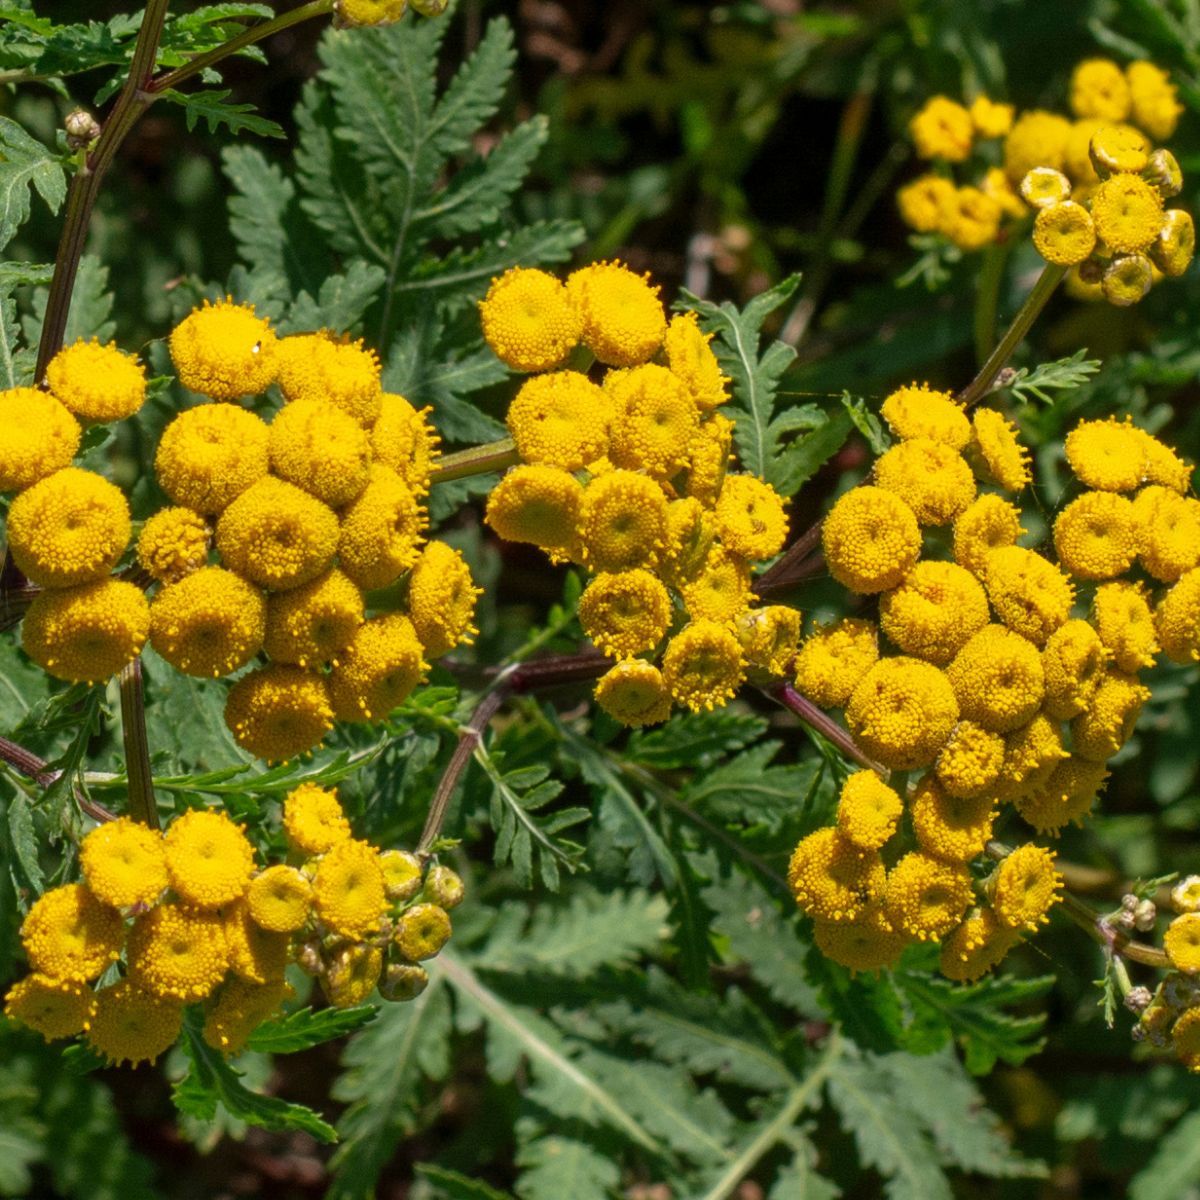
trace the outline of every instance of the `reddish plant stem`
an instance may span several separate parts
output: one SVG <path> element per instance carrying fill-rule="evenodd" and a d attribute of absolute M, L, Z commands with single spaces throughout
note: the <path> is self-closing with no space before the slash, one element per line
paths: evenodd
<path fill-rule="evenodd" d="M 808 561 L 820 547 L 823 521 L 818 520 L 792 544 L 779 560 L 753 582 L 752 591 L 761 598 L 771 593 L 782 591 L 822 569 L 824 560 L 820 560 L 815 572 Z"/>
<path fill-rule="evenodd" d="M 874 761 L 859 748 L 848 732 L 822 710 L 798 692 L 790 682 L 784 682 L 762 690 L 765 694 L 793 712 L 804 723 L 823 736 L 838 748 L 843 755 L 865 768 L 873 771 L 886 781 L 890 774 L 887 768 Z"/>
<path fill-rule="evenodd" d="M 50 768 L 47 762 L 20 745 L 6 738 L 0 737 L 0 761 L 6 762 L 21 774 L 31 779 L 41 788 L 48 788 L 60 778 L 61 772 Z M 76 792 L 76 799 L 82 811 L 100 823 L 115 820 L 117 816 L 106 808 Z"/>

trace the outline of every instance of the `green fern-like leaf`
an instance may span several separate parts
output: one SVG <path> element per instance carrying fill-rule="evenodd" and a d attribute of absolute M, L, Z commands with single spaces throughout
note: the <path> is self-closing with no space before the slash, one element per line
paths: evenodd
<path fill-rule="evenodd" d="M 193 130 L 202 119 L 212 133 L 224 126 L 232 134 L 247 132 L 266 137 L 281 138 L 285 136 L 283 129 L 275 122 L 257 115 L 253 103 L 229 103 L 232 88 L 183 93 L 171 88 L 158 93 L 161 97 L 184 108 L 186 125 L 189 131 Z"/>
<path fill-rule="evenodd" d="M 429 986 L 414 1001 L 386 1006 L 374 1023 L 353 1037 L 343 1057 L 344 1070 L 333 1087 L 334 1098 L 349 1105 L 337 1126 L 341 1144 L 333 1160 L 334 1178 L 327 1194 L 330 1200 L 367 1200 L 374 1196 L 374 1183 L 400 1138 L 417 1127 L 426 1080 L 442 1081 L 450 1069 L 451 1012 L 443 973 L 433 972 Z"/>

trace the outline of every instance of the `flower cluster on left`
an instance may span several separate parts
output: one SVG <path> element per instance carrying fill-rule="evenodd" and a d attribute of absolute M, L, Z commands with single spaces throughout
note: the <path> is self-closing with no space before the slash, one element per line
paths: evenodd
<path fill-rule="evenodd" d="M 294 994 L 284 972 L 292 961 L 319 979 L 330 1002 L 341 1007 L 362 1002 L 378 986 L 385 1000 L 408 1000 L 419 994 L 428 979 L 420 962 L 435 956 L 450 937 L 448 910 L 462 899 L 462 881 L 444 866 L 426 867 L 416 856 L 400 850 L 381 850 L 354 838 L 334 792 L 303 783 L 285 798 L 281 822 L 289 844 L 289 859 L 260 869 L 246 834 L 223 812 L 197 808 L 177 817 L 163 835 L 123 816 L 92 829 L 79 847 L 84 880 L 50 890 L 33 903 L 20 934 L 32 971 L 6 994 L 5 1013 L 53 1040 L 82 1034 L 93 1051 L 113 1063 L 152 1061 L 178 1038 L 187 1005 L 204 1004 L 204 1040 L 226 1056 L 241 1053 L 252 1033 Z"/>
<path fill-rule="evenodd" d="M 281 338 L 251 306 L 223 301 L 194 309 L 171 333 L 170 350 L 181 384 L 207 401 L 180 411 L 165 428 L 155 459 L 156 480 L 172 503 L 143 522 L 130 579 L 112 576 L 132 535 L 128 502 L 106 478 L 71 465 L 80 446 L 81 424 L 130 417 L 146 399 L 145 370 L 115 347 L 81 342 L 61 352 L 49 366 L 46 391 L 22 387 L 0 394 L 0 489 L 18 491 L 8 515 L 8 543 L 14 563 L 39 590 L 29 607 L 22 630 L 23 649 L 47 672 L 66 681 L 104 681 L 137 656 L 147 642 L 177 670 L 198 677 L 230 676 L 264 653 L 268 659 L 237 679 L 227 696 L 226 721 L 241 747 L 269 762 L 289 759 L 314 747 L 337 721 L 379 721 L 407 697 L 428 671 L 428 662 L 470 638 L 477 591 L 462 555 L 444 543 L 425 539 L 427 496 L 437 440 L 422 411 L 383 389 L 375 353 L 325 330 Z M 277 389 L 284 403 L 266 419 L 240 400 Z M 150 602 L 138 582 L 158 584 Z M 275 408 L 269 396 L 257 408 Z"/>

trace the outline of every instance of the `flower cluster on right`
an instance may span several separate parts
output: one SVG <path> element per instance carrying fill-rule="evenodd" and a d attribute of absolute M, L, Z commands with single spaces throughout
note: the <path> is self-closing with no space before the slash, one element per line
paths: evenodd
<path fill-rule="evenodd" d="M 620 263 L 600 262 L 576 270 L 564 283 L 544 271 L 516 268 L 495 280 L 480 307 L 484 338 L 505 364 L 529 375 L 508 408 L 507 420 L 521 463 L 505 475 L 489 497 L 486 521 L 505 540 L 535 544 L 556 560 L 578 563 L 592 575 L 578 605 L 586 635 L 615 663 L 596 685 L 597 704 L 624 725 L 641 726 L 665 721 L 676 703 L 695 711 L 725 705 L 752 670 L 782 676 L 799 640 L 799 613 L 786 606 L 758 606 L 751 590 L 752 568 L 781 551 L 788 529 L 782 499 L 766 482 L 750 474 L 729 473 L 733 423 L 717 410 L 728 399 L 727 380 L 692 311 L 668 319 L 655 286 Z"/>
<path fill-rule="evenodd" d="M 1075 481 L 1053 523 L 1051 547 L 1024 547 L 1021 509 L 1009 498 L 1030 483 L 1028 454 L 1002 413 L 984 406 L 970 415 L 950 395 L 914 385 L 891 393 L 881 410 L 897 442 L 876 461 L 870 480 L 838 498 L 823 525 L 823 550 L 832 577 L 875 610 L 813 630 L 796 656 L 796 687 L 815 704 L 844 711 L 846 727 L 864 753 L 889 772 L 924 772 L 913 782 L 892 788 L 870 770 L 851 776 L 841 792 L 836 824 L 802 840 L 791 862 L 790 880 L 798 903 L 815 919 L 817 944 L 832 958 L 862 971 L 891 965 L 910 940 L 941 941 L 941 970 L 952 979 L 973 980 L 998 963 L 1024 932 L 1034 930 L 1061 893 L 1053 851 L 1035 843 L 1014 820 L 1006 833 L 1021 844 L 1012 853 L 991 838 L 1003 804 L 1011 805 L 1027 829 L 1046 838 L 1087 816 L 1108 773 L 1106 763 L 1128 741 L 1149 691 L 1138 677 L 1161 653 L 1179 664 L 1200 661 L 1200 502 L 1191 494 L 1192 468 L 1163 443 L 1126 420 L 1082 420 L 1067 436 L 1064 450 Z M 915 845 L 899 832 L 906 812 Z M 933 556 L 939 544 L 952 548 L 949 561 Z"/>
<path fill-rule="evenodd" d="M 1195 236 L 1191 215 L 1180 209 L 1164 209 L 1164 201 L 1178 194 L 1183 184 L 1179 165 L 1168 149 L 1151 147 L 1171 137 L 1182 110 L 1167 74 L 1150 62 L 1133 62 L 1124 69 L 1106 58 L 1081 62 L 1072 73 L 1069 103 L 1074 120 L 1046 110 L 1029 110 L 1016 117 L 1013 107 L 979 96 L 968 108 L 945 96 L 935 96 L 911 119 L 910 132 L 919 155 L 937 167 L 902 187 L 896 195 L 901 216 L 918 233 L 943 235 L 964 251 L 978 250 L 1001 239 L 1006 221 L 1018 221 L 1035 212 L 1034 245 L 1048 262 L 1072 268 L 1067 288 L 1079 299 L 1102 299 L 1122 307 L 1138 302 L 1160 278 L 1181 275 L 1193 256 Z M 976 184 L 955 185 L 953 168 L 973 162 L 982 173 Z"/>

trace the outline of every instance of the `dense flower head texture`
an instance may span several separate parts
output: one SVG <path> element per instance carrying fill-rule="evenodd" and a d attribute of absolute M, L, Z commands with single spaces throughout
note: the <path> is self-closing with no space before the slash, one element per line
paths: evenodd
<path fill-rule="evenodd" d="M 269 463 L 269 430 L 266 424 L 252 412 L 233 404 L 204 404 L 185 410 L 172 419 L 164 431 L 156 453 L 155 468 L 159 484 L 174 503 L 207 515 L 218 514 L 253 484 L 267 475 Z"/>
<path fill-rule="evenodd" d="M 36 388 L 19 387 L 0 391 L 0 492 L 19 491 L 70 465 L 79 447 L 82 436 L 80 424 L 67 408 L 53 396 Z"/>
<path fill-rule="evenodd" d="M 177 581 L 206 563 L 212 534 L 212 528 L 200 513 L 182 506 L 168 506 L 158 510 L 143 523 L 137 542 L 137 558 L 139 566 L 158 582 L 168 583 Z"/>
<path fill-rule="evenodd" d="M 278 340 L 268 320 L 256 315 L 253 304 L 234 304 L 230 298 L 213 304 L 207 301 L 188 315 L 173 331 L 169 340 L 171 356 L 180 381 L 184 387 L 213 399 L 226 401 L 263 391 L 276 379 Z"/>
<path fill-rule="evenodd" d="M 839 499 L 823 523 L 822 538 L 826 561 L 835 580 L 854 592 L 875 593 L 897 586 L 916 562 L 921 550 L 921 535 L 916 516 L 904 499 L 889 490 L 869 485 L 854 488 Z"/>
<path fill-rule="evenodd" d="M 150 642 L 156 652 L 182 673 L 199 677 L 215 677 L 228 674 L 249 662 L 263 646 L 267 608 L 263 592 L 239 575 L 222 567 L 206 566 L 160 589 L 151 606 Z"/>
<path fill-rule="evenodd" d="M 134 357 L 119 350 L 114 343 L 102 344 L 94 338 L 90 341 L 79 340 L 59 351 L 46 367 L 46 383 L 50 391 L 80 420 L 91 423 L 103 423 L 125 419 L 139 411 L 145 401 L 147 386 L 144 367 Z"/>
<path fill-rule="evenodd" d="M 667 323 L 656 285 L 618 261 L 593 263 L 570 274 L 566 284 L 569 297 L 582 318 L 582 341 L 603 364 L 619 367 L 631 367 L 646 362 L 661 346 L 666 333 Z"/>
<path fill-rule="evenodd" d="M 830 624 L 816 627 L 802 643 L 795 661 L 796 684 L 802 693 L 824 708 L 843 708 L 860 681 L 879 659 L 878 628 L 872 621 L 859 618 L 845 618 Z"/>
<path fill-rule="evenodd" d="M 516 371 L 533 372 L 549 370 L 561 366 L 578 342 L 583 332 L 583 319 L 563 283 L 547 272 L 530 268 L 514 267 L 493 281 L 478 308 L 485 341 L 502 361 Z"/>
<path fill-rule="evenodd" d="M 523 461 L 575 470 L 605 455 L 609 448 L 609 428 L 612 417 L 611 402 L 602 390 L 580 372 L 562 371 L 532 377 L 526 380 L 509 406 L 506 422 Z"/>
<path fill-rule="evenodd" d="M 377 354 L 361 343 L 339 338 L 327 330 L 311 334 L 292 335 L 278 342 L 278 384 L 287 402 L 308 399 L 327 401 L 343 411 L 363 427 L 370 427 L 380 415 L 382 406 L 381 367 Z"/>

